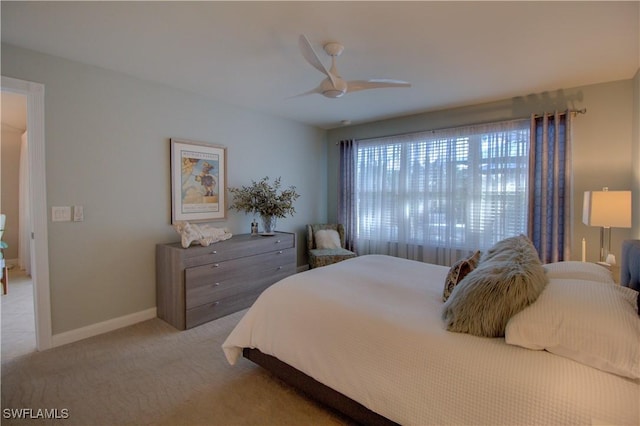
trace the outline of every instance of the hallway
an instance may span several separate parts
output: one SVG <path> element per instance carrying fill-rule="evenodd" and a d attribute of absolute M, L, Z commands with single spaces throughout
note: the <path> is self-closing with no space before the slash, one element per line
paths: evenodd
<path fill-rule="evenodd" d="M 8 294 L 1 296 L 1 358 L 3 363 L 20 356 L 36 351 L 35 326 L 33 295 L 33 286 L 31 278 L 17 268 L 9 269 L 9 277 Z"/>

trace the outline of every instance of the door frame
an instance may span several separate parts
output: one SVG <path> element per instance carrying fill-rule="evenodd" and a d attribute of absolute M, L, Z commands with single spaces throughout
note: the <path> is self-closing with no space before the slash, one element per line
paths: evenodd
<path fill-rule="evenodd" d="M 1 90 L 20 94 L 27 97 L 27 136 L 29 151 L 31 198 L 30 203 L 32 222 L 32 271 L 36 340 L 36 347 L 38 351 L 46 350 L 52 347 L 52 335 L 48 246 L 48 211 L 46 197 L 45 147 L 44 110 L 44 88 L 43 84 L 1 76 Z"/>

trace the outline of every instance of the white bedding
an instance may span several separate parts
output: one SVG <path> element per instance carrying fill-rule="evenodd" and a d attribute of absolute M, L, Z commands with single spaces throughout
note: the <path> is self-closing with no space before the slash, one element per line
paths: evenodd
<path fill-rule="evenodd" d="M 445 331 L 441 317 L 443 284 L 449 268 L 386 256 L 368 255 L 291 276 L 267 289 L 245 315 L 223 344 L 227 360 L 234 365 L 245 347 L 256 348 L 279 359 L 391 420 L 404 425 L 451 424 L 555 424 L 640 424 L 640 381 L 614 375 L 544 351 L 536 351 L 506 344 L 504 338 L 485 338 Z"/>

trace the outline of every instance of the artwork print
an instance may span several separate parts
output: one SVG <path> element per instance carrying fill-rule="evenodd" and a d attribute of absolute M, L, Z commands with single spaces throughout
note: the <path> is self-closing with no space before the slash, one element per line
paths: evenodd
<path fill-rule="evenodd" d="M 224 219 L 226 215 L 225 201 L 226 187 L 226 148 L 219 146 L 187 141 L 171 139 L 172 181 L 172 223 L 183 220 L 190 221 L 200 221 Z"/>

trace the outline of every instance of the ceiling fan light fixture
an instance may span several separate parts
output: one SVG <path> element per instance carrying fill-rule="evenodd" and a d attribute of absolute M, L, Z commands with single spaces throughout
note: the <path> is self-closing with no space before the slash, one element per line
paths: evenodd
<path fill-rule="evenodd" d="M 332 98 L 338 98 L 344 95 L 346 93 L 345 92 L 335 89 L 329 89 L 331 90 L 323 91 L 322 93 L 325 97 Z"/>
<path fill-rule="evenodd" d="M 338 98 L 344 95 L 347 91 L 347 84 L 341 78 L 337 77 L 335 78 L 336 84 L 335 86 L 328 78 L 323 81 L 321 85 L 321 92 L 325 97 L 332 98 Z"/>

